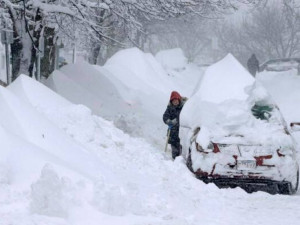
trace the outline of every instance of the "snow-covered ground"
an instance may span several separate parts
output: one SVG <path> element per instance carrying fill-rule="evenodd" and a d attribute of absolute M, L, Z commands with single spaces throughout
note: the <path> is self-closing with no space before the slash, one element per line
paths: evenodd
<path fill-rule="evenodd" d="M 0 138 L 1 142 L 0 155 L 0 225 L 91 225 L 95 224 L 114 225 L 196 225 L 200 224 L 209 225 L 223 224 L 234 225 L 247 224 L 298 225 L 300 220 L 299 195 L 292 196 L 271 195 L 261 192 L 249 194 L 240 189 L 219 190 L 214 184 L 207 185 L 195 178 L 186 167 L 183 157 L 178 157 L 174 162 L 166 157 L 163 148 L 166 127 L 161 118 L 169 99 L 170 90 L 176 90 L 190 98 L 203 72 L 200 68 L 187 64 L 184 69 L 165 72 L 165 68 L 151 55 L 139 52 L 136 48 L 117 53 L 104 67 L 96 67 L 85 64 L 70 65 L 54 73 L 47 83 L 47 87 L 25 76 L 21 76 L 7 88 L 0 87 Z M 131 124 L 126 120 L 131 116 Z M 135 129 L 145 133 L 135 133 Z M 123 124 L 119 118 L 123 117 Z M 127 132 L 117 128 L 116 125 Z"/>
<path fill-rule="evenodd" d="M 166 126 L 162 122 L 162 116 L 168 103 L 171 91 L 176 90 L 184 96 L 190 97 L 197 83 L 204 72 L 196 66 L 187 64 L 183 59 L 184 57 L 182 51 L 169 51 L 161 52 L 162 55 L 180 59 L 180 72 L 174 63 L 157 61 L 154 56 L 142 52 L 136 48 L 121 51 L 114 55 L 103 67 L 97 66 L 92 66 L 83 62 L 76 65 L 68 65 L 64 67 L 59 71 L 55 71 L 45 83 L 49 87 L 56 92 L 74 103 L 83 104 L 90 108 L 94 114 L 101 116 L 114 122 L 116 126 L 132 136 L 144 138 L 159 148 L 163 148 L 167 130 Z"/>

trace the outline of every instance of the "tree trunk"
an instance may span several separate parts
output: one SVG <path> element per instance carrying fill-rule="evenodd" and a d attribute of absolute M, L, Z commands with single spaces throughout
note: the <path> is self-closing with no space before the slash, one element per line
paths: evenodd
<path fill-rule="evenodd" d="M 12 81 L 13 81 L 18 77 L 20 73 L 20 69 L 22 54 L 23 46 L 19 39 L 15 39 L 15 41 L 9 46 L 11 46 L 11 50 L 12 66 Z M 15 31 L 14 33 L 14 38 L 15 36 Z"/>
<path fill-rule="evenodd" d="M 50 74 L 54 71 L 55 63 L 55 43 L 54 45 L 55 30 L 54 28 L 46 27 L 44 31 L 45 42 L 44 43 L 45 48 L 44 49 L 44 56 L 41 60 L 41 75 L 46 78 L 48 78 Z"/>
<path fill-rule="evenodd" d="M 100 52 L 100 45 L 98 44 L 97 43 L 95 47 L 93 47 L 90 59 L 90 63 L 95 65 L 97 64 L 97 60 Z"/>
<path fill-rule="evenodd" d="M 12 44 L 10 46 L 11 50 L 12 74 L 12 81 L 13 81 L 17 78 L 20 73 L 21 61 L 22 57 L 23 45 L 21 41 L 21 39 L 18 28 L 19 26 L 16 24 L 20 22 L 15 19 L 17 18 L 14 18 L 13 14 L 9 9 L 9 13 L 12 21 L 13 27 L 13 36 L 14 40 Z M 22 25 L 22 23 L 18 24 L 21 25 Z"/>
<path fill-rule="evenodd" d="M 41 32 L 43 28 L 43 27 L 41 24 L 42 17 L 40 14 L 39 8 L 36 13 L 35 20 L 35 24 L 38 24 L 32 27 L 33 32 L 32 36 L 33 40 L 34 43 L 32 44 L 31 53 L 31 57 L 29 66 L 28 70 L 30 78 L 31 77 L 33 77 L 33 70 L 37 57 L 37 56 L 39 49 L 39 41 L 41 36 Z M 36 78 L 37 80 L 37 75 Z"/>

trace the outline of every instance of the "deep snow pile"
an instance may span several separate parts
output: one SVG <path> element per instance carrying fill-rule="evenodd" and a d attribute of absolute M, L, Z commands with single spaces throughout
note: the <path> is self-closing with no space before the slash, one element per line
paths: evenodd
<path fill-rule="evenodd" d="M 248 96 L 245 90 L 248 86 L 250 86 L 254 83 L 254 79 L 242 65 L 229 53 L 225 58 L 207 68 L 201 82 L 196 94 L 200 101 L 206 101 L 214 103 L 220 103 L 230 99 L 239 100 L 245 100 Z"/>
<path fill-rule="evenodd" d="M 129 134 L 140 137 L 144 137 L 158 146 L 163 146 L 166 130 L 163 123 L 157 123 L 154 125 L 152 121 L 156 119 L 160 121 L 165 106 L 169 97 L 166 90 L 158 90 L 153 88 L 156 84 L 155 79 L 164 72 L 158 63 L 153 63 L 153 59 L 136 49 L 126 51 L 120 56 L 116 56 L 121 63 L 123 59 L 139 60 L 140 61 L 132 64 L 136 64 L 135 69 L 130 70 L 119 66 L 114 58 L 112 62 L 115 66 L 104 66 L 106 67 L 93 66 L 86 63 L 81 63 L 74 65 L 69 65 L 64 67 L 59 71 L 54 72 L 45 83 L 49 87 L 56 92 L 74 103 L 82 104 L 87 106 L 96 114 L 113 121 L 115 125 Z M 151 80 L 146 80 L 147 76 Z"/>
<path fill-rule="evenodd" d="M 298 202 L 283 196 L 271 196 L 265 193 L 257 193 L 250 195 L 239 189 L 225 190 L 220 190 L 212 184 L 206 185 L 193 177 L 180 157 L 174 162 L 165 159 L 158 149 L 154 148 L 140 139 L 132 138 L 118 129 L 110 122 L 91 114 L 90 110 L 84 106 L 71 104 L 42 85 L 22 75 L 8 89 L 0 88 L 1 103 L 10 105 L 0 105 L 10 111 L 2 112 L 1 128 L 0 132 L 2 143 L 0 151 L 1 157 L 0 183 L 1 191 L 0 200 L 1 204 L 0 211 L 0 225 L 17 224 L 28 225 L 41 224 L 50 225 L 114 224 L 131 225 L 142 224 L 163 225 L 200 224 L 231 224 L 236 225 L 257 223 L 263 220 L 267 224 L 297 224 L 298 219 L 297 214 L 290 213 L 290 209 L 299 209 Z M 287 210 L 272 205 L 281 205 L 283 200 Z M 40 93 L 46 101 L 41 101 L 36 91 Z"/>
<path fill-rule="evenodd" d="M 143 140 L 133 139 L 114 127 L 112 123 L 92 115 L 90 110 L 83 106 L 71 104 L 36 82 L 23 75 L 7 89 L 1 88 L 1 104 L 8 104 L 0 107 L 11 111 L 2 111 L 1 115 L 3 128 L 1 139 L 5 140 L 0 159 L 4 161 L 1 175 L 3 184 L 7 189 L 8 195 L 15 188 L 22 187 L 19 194 L 25 193 L 19 200 L 23 206 L 29 205 L 18 212 L 10 211 L 7 216 L 1 217 L 5 224 L 14 223 L 20 223 L 23 217 L 22 224 L 30 224 L 51 221 L 47 218 L 34 219 L 30 218 L 31 213 L 54 217 L 69 218 L 71 224 L 79 224 L 87 220 L 90 224 L 97 223 L 103 217 L 103 213 L 114 216 L 133 214 L 137 216 L 129 216 L 129 220 L 138 221 L 138 217 L 159 214 L 164 215 L 165 211 L 160 212 L 161 202 L 156 202 L 155 197 L 159 192 L 169 198 L 163 187 L 158 191 L 156 187 L 162 181 L 169 178 L 167 174 L 178 176 L 170 171 L 185 168 L 179 160 L 177 169 L 168 162 L 160 164 L 163 158 L 160 152 L 147 144 Z M 98 219 L 89 221 L 85 215 L 86 210 Z M 18 151 L 24 151 L 24 157 L 18 157 Z M 43 101 L 36 95 L 37 91 L 43 95 Z M 13 201 L 3 194 L 4 201 Z M 114 224 L 114 219 L 110 219 L 107 223 Z M 83 207 L 81 213 L 75 212 Z M 57 220 L 61 224 L 65 219 Z M 14 134 L 10 136 L 8 130 Z M 172 203 L 172 198 L 167 200 Z M 162 177 L 156 176 L 161 173 Z M 8 210 L 5 206 L 3 210 Z"/>
<path fill-rule="evenodd" d="M 266 88 L 270 94 L 271 94 L 278 105 L 280 107 L 283 114 L 288 123 L 292 122 L 296 122 L 300 120 L 299 108 L 299 104 L 297 104 L 300 98 L 300 93 L 296 90 L 300 90 L 300 78 L 297 74 L 297 70 L 288 70 L 290 71 L 278 72 L 269 72 L 265 71 L 258 74 L 256 79 L 261 82 Z"/>
<path fill-rule="evenodd" d="M 264 193 L 247 194 L 240 189 L 219 190 L 214 184 L 206 185 L 193 177 L 186 167 L 181 156 L 174 161 L 166 160 L 160 150 L 148 144 L 142 139 L 131 137 L 115 127 L 113 123 L 92 114 L 86 106 L 73 104 L 53 92 L 41 84 L 25 76 L 21 76 L 6 89 L 0 87 L 0 102 L 1 106 L 0 137 L 1 141 L 0 156 L 0 225 L 18 224 L 27 225 L 41 224 L 48 225 L 81 225 L 85 224 L 126 225 L 180 225 L 184 224 L 193 225 L 202 224 L 209 225 L 222 224 L 227 225 L 254 224 L 284 224 L 297 225 L 300 218 L 298 197 L 274 196 Z"/>
<path fill-rule="evenodd" d="M 272 112 L 272 115 L 269 120 L 262 120 L 254 117 L 251 110 L 255 104 L 268 105 L 275 105 L 267 91 L 259 84 L 254 82 L 253 78 L 232 55 L 229 54 L 222 60 L 208 68 L 204 75 L 198 90 L 186 104 L 181 114 L 181 123 L 187 127 L 195 128 L 199 126 L 201 129 L 199 135 L 199 142 L 205 149 L 210 140 L 214 140 L 218 143 L 227 143 L 265 145 L 287 148 L 293 144 L 290 138 L 284 131 L 284 128 L 281 122 L 282 118 L 279 112 L 275 108 Z"/>
<path fill-rule="evenodd" d="M 290 71 L 278 72 L 269 72 L 265 71 L 258 74 L 256 79 L 263 84 L 271 95 L 276 103 L 279 107 L 286 121 L 288 126 L 292 122 L 300 122 L 300 111 L 298 102 L 300 98 L 300 78 L 297 74 L 297 70 L 288 70 Z M 292 132 L 297 141 L 299 147 L 300 147 L 300 132 Z M 299 153 L 300 151 L 298 147 Z"/>
<path fill-rule="evenodd" d="M 174 82 L 176 86 L 176 90 L 179 90 L 183 96 L 190 97 L 194 93 L 195 85 L 199 83 L 203 74 L 204 70 L 203 68 L 199 67 L 195 64 L 189 63 L 182 50 L 178 48 L 174 49 L 163 50 L 157 53 L 155 57 L 158 62 L 162 65 L 166 72 L 170 81 Z"/>
<path fill-rule="evenodd" d="M 187 59 L 184 55 L 183 51 L 179 48 L 175 48 L 175 49 L 164 50 L 157 53 L 155 56 L 155 57 L 159 63 L 160 62 L 166 71 L 172 70 L 176 70 L 179 71 L 184 70 L 187 65 Z"/>
<path fill-rule="evenodd" d="M 88 64 L 83 62 L 73 65 L 69 65 L 65 66 L 59 71 L 55 71 L 45 82 L 46 85 L 56 92 L 63 96 L 69 100 L 74 103 L 80 104 L 85 103 L 83 104 L 87 106 L 92 109 L 94 113 L 110 119 L 114 118 L 114 116 L 119 114 L 121 109 L 125 112 L 130 109 L 112 82 L 104 76 L 99 73 L 98 71 Z"/>
<path fill-rule="evenodd" d="M 72 102 L 82 104 L 87 106 L 96 114 L 113 121 L 116 126 L 131 135 L 138 137 L 143 137 L 154 145 L 163 149 L 167 129 L 166 125 L 162 122 L 162 116 L 168 103 L 171 91 L 176 90 L 180 92 L 183 96 L 189 97 L 193 89 L 194 83 L 197 83 L 202 73 L 201 69 L 191 65 L 179 73 L 170 67 L 170 71 L 176 72 L 176 76 L 168 76 L 162 65 L 150 53 L 144 53 L 136 48 L 122 50 L 115 54 L 103 67 L 90 65 L 85 63 L 81 63 L 64 67 L 59 71 L 55 71 L 45 83 L 49 87 Z M 163 54 L 174 59 L 181 56 L 176 55 L 172 56 L 173 51 Z"/>
<path fill-rule="evenodd" d="M 166 73 L 162 66 L 155 60 L 154 56 L 149 53 L 144 53 L 136 48 L 132 48 L 119 51 L 107 61 L 104 67 L 118 77 L 118 79 L 127 84 L 131 89 L 139 91 L 146 92 L 151 96 L 153 91 L 155 93 L 157 92 L 168 93 L 172 90 L 172 86 L 167 78 Z M 123 73 L 117 72 L 112 72 L 116 70 L 119 71 L 123 71 Z M 156 81 L 159 79 L 159 82 Z"/>

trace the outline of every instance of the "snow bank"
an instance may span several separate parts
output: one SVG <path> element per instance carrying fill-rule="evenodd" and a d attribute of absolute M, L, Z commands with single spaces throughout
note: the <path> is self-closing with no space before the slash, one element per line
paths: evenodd
<path fill-rule="evenodd" d="M 300 98 L 300 78 L 297 74 L 297 70 L 291 70 L 283 72 L 267 72 L 265 71 L 257 75 L 257 80 L 260 81 L 272 96 L 277 105 L 279 106 L 284 117 L 287 123 L 288 127 L 291 122 L 299 122 L 300 120 L 299 112 L 300 110 L 298 102 Z M 297 150 L 299 153 L 300 141 L 300 132 L 293 132 L 291 131 L 296 139 L 298 144 L 298 148 Z"/>
<path fill-rule="evenodd" d="M 80 221 L 87 216 L 86 211 L 92 214 L 96 222 L 105 215 L 111 216 L 107 223 L 112 225 L 117 216 L 121 216 L 131 224 L 138 220 L 150 222 L 154 220 L 161 221 L 160 217 L 165 217 L 165 210 L 169 210 L 166 204 L 176 205 L 177 200 L 173 200 L 174 195 L 178 196 L 184 188 L 180 183 L 176 184 L 177 188 L 171 195 L 166 193 L 166 185 L 172 187 L 176 185 L 163 180 L 171 174 L 171 180 L 177 183 L 178 172 L 172 173 L 179 169 L 184 171 L 179 174 L 184 178 L 189 173 L 182 162 L 178 162 L 174 168 L 168 161 L 164 162 L 161 152 L 139 139 L 133 139 L 114 127 L 112 123 L 92 115 L 86 107 L 70 104 L 37 82 L 21 76 L 8 90 L 2 88 L 0 104 L 9 100 L 12 105 L 1 105 L 1 108 L 11 109 L 11 113 L 1 115 L 4 121 L 13 121 L 10 116 L 17 122 L 15 128 L 5 124 L 11 131 L 16 132 L 19 127 L 23 127 L 23 133 L 19 134 L 22 138 L 38 146 L 33 154 L 29 154 L 25 157 L 19 158 L 28 168 L 22 172 L 16 170 L 20 165 L 10 164 L 12 169 L 7 166 L 1 176 L 5 182 L 19 175 L 27 179 L 30 171 L 34 173 L 34 177 L 28 179 L 21 191 L 25 191 L 30 193 L 29 199 L 19 199 L 23 204 L 29 204 L 30 213 L 44 216 L 37 220 L 39 224 L 46 221 L 50 218 L 58 217 L 72 225 L 74 221 Z M 14 220 L 19 221 L 18 212 L 10 212 L 10 217 L 1 218 L 8 223 Z M 43 91 L 43 96 L 51 101 L 40 101 L 34 90 Z M 8 150 L 7 161 L 13 160 L 16 156 L 12 155 L 10 151 L 15 148 L 5 148 L 1 153 Z M 27 206 L 22 211 L 25 222 L 32 216 L 26 212 Z M 176 215 L 181 217 L 189 211 L 176 210 Z M 7 136 L 7 132 L 3 131 L 3 138 L 10 144 L 10 140 Z M 35 154 L 40 164 L 32 163 Z M 24 101 L 18 98 L 16 94 L 22 94 Z M 43 143 L 39 139 L 39 134 L 44 138 Z M 159 196 L 165 196 L 166 200 L 161 200 Z M 18 111 L 22 112 L 24 116 L 20 117 Z M 185 197 L 183 196 L 177 201 L 181 202 Z M 127 218 L 127 214 L 135 216 Z M 15 180 L 12 185 L 18 185 Z M 11 175 L 9 171 L 15 171 Z M 175 218 L 170 221 L 179 220 Z M 76 211 L 80 208 L 80 212 Z"/>
<path fill-rule="evenodd" d="M 113 121 L 115 125 L 126 132 L 132 135 L 141 137 L 142 136 L 156 145 L 163 146 L 166 128 L 162 121 L 161 117 L 167 105 L 170 93 L 174 88 L 173 81 L 168 80 L 168 77 L 161 66 L 152 55 L 144 53 L 134 48 L 121 51 L 111 58 L 104 67 L 90 65 L 83 63 L 66 66 L 59 71 L 54 72 L 44 84 L 73 103 L 86 105 L 96 114 Z M 154 120 L 158 122 L 153 123 Z"/>
<path fill-rule="evenodd" d="M 170 70 L 175 70 L 179 71 L 185 69 L 185 68 L 187 65 L 187 59 L 184 55 L 183 51 L 179 48 L 175 48 L 175 49 L 164 50 L 159 52 L 155 55 L 156 60 L 161 63 L 165 70 L 169 71 Z"/>
<path fill-rule="evenodd" d="M 94 155 L 86 152 L 84 148 L 73 141 L 64 131 L 60 129 L 42 115 L 40 111 L 39 113 L 34 106 L 38 102 L 40 101 L 39 109 L 47 112 L 49 111 L 59 113 L 58 109 L 70 106 L 70 103 L 66 101 L 43 85 L 22 76 L 17 79 L 16 84 L 7 88 L 9 89 L 0 88 L 0 107 L 6 110 L 1 110 L 0 115 L 3 119 L 0 124 L 12 133 L 37 146 L 45 152 L 45 154 L 52 158 L 58 158 L 59 165 L 69 168 L 86 177 L 92 177 L 94 169 L 100 169 L 98 162 L 94 159 Z M 24 87 L 20 90 L 37 90 L 41 91 L 46 100 L 50 100 L 49 102 L 38 100 L 36 93 L 31 91 L 25 92 L 21 91 L 16 87 Z M 22 101 L 17 95 L 21 93 L 27 101 Z M 83 161 L 88 161 L 90 162 L 87 166 Z"/>
<path fill-rule="evenodd" d="M 64 107 L 72 105 L 72 103 L 60 96 L 56 93 L 50 90 L 45 86 L 41 84 L 37 83 L 32 79 L 29 77 L 25 75 L 20 75 L 17 80 L 12 83 L 8 88 L 10 90 L 16 95 L 24 101 L 33 105 L 34 107 L 39 108 L 44 108 L 46 107 L 51 109 L 54 110 L 58 107 Z M 39 98 L 36 98 L 37 93 L 39 94 Z M 46 104 L 44 103 L 47 102 Z"/>
<path fill-rule="evenodd" d="M 118 69 L 126 73 L 114 73 L 123 83 L 127 83 L 131 88 L 142 91 L 146 91 L 151 90 L 150 95 L 151 92 L 170 93 L 170 85 L 165 72 L 159 63 L 155 59 L 151 54 L 144 53 L 136 48 L 128 49 L 122 50 L 118 52 L 108 60 L 104 66 L 107 70 L 114 69 Z M 146 90 L 142 87 L 145 85 L 148 87 Z"/>
<path fill-rule="evenodd" d="M 57 217 L 65 217 L 67 213 L 66 205 L 64 207 L 63 196 L 63 180 L 59 178 L 56 172 L 52 169 L 50 165 L 46 165 L 42 170 L 41 175 L 38 180 L 31 185 L 31 190 L 32 188 L 31 195 L 32 199 L 30 207 L 31 207 L 31 212 L 43 215 Z"/>
<path fill-rule="evenodd" d="M 55 71 L 47 80 L 45 84 L 52 89 L 72 102 L 79 104 L 83 104 L 89 107 L 95 113 L 104 117 L 109 118 L 113 118 L 114 115 L 118 115 L 120 113 L 120 109 L 125 112 L 128 108 L 128 106 L 112 82 L 87 63 L 82 62 L 77 64 L 64 66 L 60 71 Z"/>
<path fill-rule="evenodd" d="M 115 127 L 113 123 L 92 114 L 88 108 L 82 105 L 75 105 L 57 95 L 40 83 L 21 76 L 8 89 L 0 88 L 0 137 L 1 141 L 0 156 L 0 225 L 15 224 L 29 225 L 38 224 L 69 225 L 96 225 L 100 223 L 108 225 L 116 224 L 129 225 L 136 224 L 187 225 L 208 224 L 228 224 L 233 225 L 259 223 L 264 220 L 266 224 L 298 224 L 298 214 L 290 210 L 299 211 L 299 203 L 293 198 L 282 196 L 271 196 L 265 193 L 247 194 L 240 189 L 219 190 L 214 184 L 206 185 L 195 178 L 187 169 L 181 156 L 174 161 L 166 160 L 160 150 L 147 143 L 144 139 L 131 137 Z M 155 127 L 158 121 L 146 116 Z M 284 202 L 285 208 L 273 206 L 280 206 Z M 159 131 L 152 130 L 157 136 Z M 225 210 L 227 217 L 223 217 Z"/>
<path fill-rule="evenodd" d="M 289 70 L 291 71 L 279 72 L 262 72 L 257 75 L 257 80 L 261 82 L 271 95 L 280 108 L 288 124 L 291 122 L 296 122 L 300 121 L 299 110 L 299 104 L 297 104 L 298 100 L 300 97 L 300 92 L 297 90 L 300 90 L 300 78 L 297 74 L 297 70 Z"/>
<path fill-rule="evenodd" d="M 195 84 L 199 83 L 203 74 L 204 69 L 197 66 L 196 64 L 188 63 L 186 58 L 183 52 L 179 47 L 175 49 L 163 50 L 157 53 L 155 57 L 158 62 L 162 65 L 168 75 L 168 79 L 175 84 L 176 88 L 173 90 L 178 90 L 182 96 L 190 97 L 192 95 L 195 88 Z"/>

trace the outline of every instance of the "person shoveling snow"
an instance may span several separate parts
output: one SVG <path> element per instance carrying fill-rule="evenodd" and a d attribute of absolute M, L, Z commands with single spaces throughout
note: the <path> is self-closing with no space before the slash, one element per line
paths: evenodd
<path fill-rule="evenodd" d="M 164 123 L 168 125 L 168 132 L 167 143 L 171 144 L 172 154 L 172 158 L 174 159 L 181 154 L 181 148 L 179 134 L 179 116 L 184 104 L 187 100 L 187 98 L 185 97 L 181 97 L 181 96 L 178 92 L 174 91 L 171 94 L 169 103 L 166 110 L 163 115 L 163 119 Z"/>

